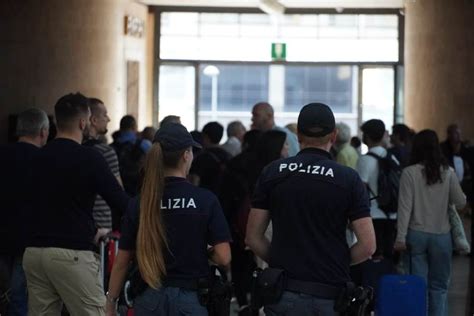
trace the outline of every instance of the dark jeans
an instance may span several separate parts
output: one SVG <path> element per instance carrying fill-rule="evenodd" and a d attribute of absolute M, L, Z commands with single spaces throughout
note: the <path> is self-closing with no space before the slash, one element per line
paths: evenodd
<path fill-rule="evenodd" d="M 185 290 L 183 289 L 171 287 L 163 287 L 157 290 L 149 288 L 146 291 L 136 298 L 134 306 L 135 315 L 140 316 L 153 316 L 157 315 L 162 316 L 179 316 L 183 315 L 202 316 L 207 316 L 208 314 L 207 309 L 199 303 L 196 291 Z"/>
<path fill-rule="evenodd" d="M 8 316 L 27 316 L 28 308 L 27 286 L 25 274 L 22 265 L 22 258 L 17 258 L 14 263 L 12 272 L 11 283 L 10 303 Z"/>
<path fill-rule="evenodd" d="M 373 257 L 383 257 L 388 259 L 392 259 L 394 255 L 394 250 L 393 248 L 395 240 L 396 234 L 396 220 L 386 219 L 373 219 L 374 230 L 375 230 L 377 248 L 375 253 L 374 253 Z"/>
<path fill-rule="evenodd" d="M 10 285 L 11 276 L 12 270 L 13 260 L 12 256 L 8 255 L 0 255 L 0 315 L 6 315 L 8 308 L 8 304 Z"/>
<path fill-rule="evenodd" d="M 267 305 L 263 308 L 266 316 L 334 316 L 339 315 L 334 310 L 334 300 L 321 299 L 310 295 L 302 294 L 286 291 L 285 291 L 277 304 Z"/>

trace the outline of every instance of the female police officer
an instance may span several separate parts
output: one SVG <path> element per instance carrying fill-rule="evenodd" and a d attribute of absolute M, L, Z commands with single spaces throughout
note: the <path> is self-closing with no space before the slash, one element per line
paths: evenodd
<path fill-rule="evenodd" d="M 112 273 L 107 294 L 107 315 L 116 315 L 115 304 L 119 295 L 132 257 L 136 255 L 140 275 L 149 287 L 134 300 L 135 315 L 207 315 L 207 310 L 199 303 L 196 288 L 199 279 L 209 276 L 208 258 L 222 267 L 230 263 L 230 235 L 226 221 L 217 198 L 211 192 L 194 186 L 186 180 L 193 158 L 192 146 L 201 147 L 192 138 L 184 126 L 172 122 L 164 126 L 156 133 L 153 146 L 146 158 L 141 193 L 134 206 L 130 208 L 123 221 L 122 234 L 119 245 L 119 250 Z M 212 251 L 208 251 L 207 245 L 212 245 Z"/>

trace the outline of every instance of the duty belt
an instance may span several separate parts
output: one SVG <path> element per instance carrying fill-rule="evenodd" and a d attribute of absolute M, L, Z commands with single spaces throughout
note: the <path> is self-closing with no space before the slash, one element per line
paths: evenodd
<path fill-rule="evenodd" d="M 165 281 L 164 279 L 162 286 L 165 287 L 174 287 L 183 289 L 188 290 L 197 290 L 199 287 L 199 281 L 196 279 L 166 279 Z"/>
<path fill-rule="evenodd" d="M 319 283 L 315 282 L 311 282 L 292 279 L 288 278 L 286 282 L 285 290 L 311 295 L 319 298 L 326 299 L 336 299 L 342 291 L 342 288 L 337 287 Z"/>

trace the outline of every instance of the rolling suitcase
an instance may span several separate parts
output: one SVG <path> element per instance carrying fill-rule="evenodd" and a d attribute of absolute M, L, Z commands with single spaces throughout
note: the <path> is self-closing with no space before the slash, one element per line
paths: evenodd
<path fill-rule="evenodd" d="M 108 287 L 108 283 L 114 262 L 116 256 L 118 252 L 118 245 L 119 235 L 116 233 L 110 233 L 102 237 L 101 237 L 99 241 L 100 245 L 101 277 L 103 284 L 104 291 L 107 292 Z"/>
<path fill-rule="evenodd" d="M 379 280 L 378 288 L 375 315 L 380 316 L 427 316 L 427 288 L 425 280 L 421 277 L 413 275 L 385 275 Z M 410 260 L 410 274 L 412 270 L 412 255 L 410 250 L 408 249 Z"/>
<path fill-rule="evenodd" d="M 120 235 L 119 233 L 114 232 L 100 238 L 100 244 L 101 270 L 102 281 L 105 293 L 107 292 L 108 284 L 118 250 Z M 134 312 L 133 309 L 128 307 L 123 301 L 122 296 L 119 301 L 117 314 L 121 316 L 134 316 Z"/>

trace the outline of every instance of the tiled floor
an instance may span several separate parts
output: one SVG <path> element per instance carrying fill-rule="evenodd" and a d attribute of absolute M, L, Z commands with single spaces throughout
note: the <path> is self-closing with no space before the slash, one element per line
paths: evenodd
<path fill-rule="evenodd" d="M 470 277 L 469 273 L 470 267 L 470 257 L 466 256 L 455 256 L 453 259 L 452 276 L 450 289 L 448 293 L 449 303 L 449 316 L 463 316 L 467 315 L 471 316 L 468 305 L 471 296 L 470 293 L 470 285 L 469 287 Z M 470 220 L 464 219 L 465 225 L 466 235 L 470 237 Z"/>

